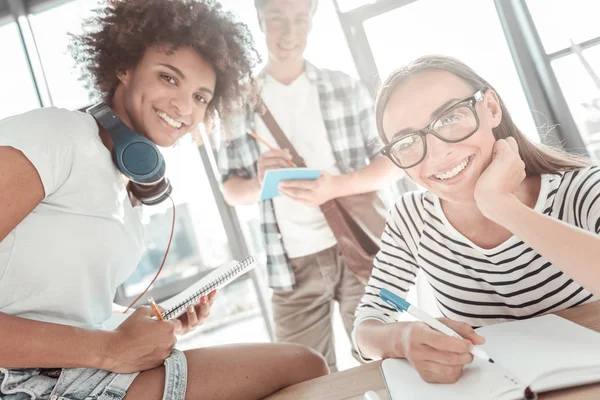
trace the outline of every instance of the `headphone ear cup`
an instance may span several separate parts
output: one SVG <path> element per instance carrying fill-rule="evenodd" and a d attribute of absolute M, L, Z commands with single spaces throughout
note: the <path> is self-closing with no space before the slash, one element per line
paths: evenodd
<path fill-rule="evenodd" d="M 160 203 L 168 198 L 172 191 L 172 187 L 168 179 L 165 177 L 158 182 L 152 185 L 143 185 L 130 181 L 130 189 L 132 194 L 145 205 L 155 205 Z"/>

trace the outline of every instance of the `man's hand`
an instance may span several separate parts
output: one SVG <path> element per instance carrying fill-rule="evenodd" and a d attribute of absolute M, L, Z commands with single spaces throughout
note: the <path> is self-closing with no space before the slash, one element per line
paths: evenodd
<path fill-rule="evenodd" d="M 258 181 L 261 186 L 264 178 L 264 176 L 266 171 L 271 169 L 290 168 L 289 162 L 292 160 L 292 155 L 288 149 L 281 150 L 275 149 L 262 153 L 258 161 L 257 167 L 258 173 Z"/>
<path fill-rule="evenodd" d="M 323 170 L 317 180 L 296 180 L 284 181 L 279 184 L 279 191 L 285 196 L 302 203 L 309 207 L 317 207 L 332 199 L 337 198 L 336 181 L 336 176 L 333 176 Z"/>

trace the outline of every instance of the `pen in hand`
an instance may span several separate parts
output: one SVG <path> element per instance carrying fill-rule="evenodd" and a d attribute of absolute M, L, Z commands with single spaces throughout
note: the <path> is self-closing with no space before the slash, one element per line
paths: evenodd
<path fill-rule="evenodd" d="M 407 301 L 384 288 L 380 289 L 380 290 L 380 298 L 385 302 L 400 312 L 406 312 L 438 331 L 447 335 L 460 339 L 465 339 L 449 327 L 420 309 L 412 305 Z M 487 355 L 481 348 L 473 347 L 470 353 L 474 356 L 494 364 L 494 360 Z"/>
<path fill-rule="evenodd" d="M 256 140 L 263 144 L 268 148 L 271 150 L 277 150 L 254 132 L 250 130 L 247 130 L 247 134 L 254 138 Z M 286 160 L 287 164 L 291 167 L 295 168 L 298 166 L 290 160 Z"/>
<path fill-rule="evenodd" d="M 161 312 L 156 303 L 152 297 L 150 297 L 149 296 L 148 301 L 152 310 L 159 321 L 164 321 L 164 319 Z"/>

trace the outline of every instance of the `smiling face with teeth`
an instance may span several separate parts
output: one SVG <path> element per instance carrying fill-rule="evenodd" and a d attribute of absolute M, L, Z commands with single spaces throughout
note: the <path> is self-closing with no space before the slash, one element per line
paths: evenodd
<path fill-rule="evenodd" d="M 303 54 L 307 44 L 308 36 L 312 24 L 312 20 L 316 4 L 316 0 L 266 0 L 263 7 L 258 12 L 259 24 L 265 36 L 270 62 L 275 62 L 284 64 L 291 63 L 303 62 Z"/>
<path fill-rule="evenodd" d="M 473 202 L 475 185 L 479 177 L 491 162 L 495 140 L 492 129 L 498 126 L 502 118 L 499 100 L 493 91 L 487 91 L 483 100 L 475 106 L 480 122 L 479 128 L 473 135 L 458 143 L 447 143 L 430 134 L 426 136 L 427 152 L 423 161 L 411 168 L 406 169 L 407 174 L 418 184 L 431 192 L 441 199 L 455 203 Z M 396 132 L 418 130 L 428 125 L 435 116 L 463 99 L 472 95 L 475 89 L 462 79 L 447 71 L 432 69 L 414 74 L 399 85 L 389 99 L 383 115 L 383 127 L 387 140 L 391 141 Z"/>
<path fill-rule="evenodd" d="M 216 84 L 216 72 L 212 65 L 208 64 L 203 57 L 194 50 L 186 47 L 173 50 L 164 46 L 156 46 L 148 49 L 135 67 L 123 72 L 119 76 L 119 82 L 113 97 L 113 109 L 129 127 L 139 134 L 149 139 L 159 146 L 166 147 L 173 145 L 179 138 L 196 128 L 204 119 L 208 104 L 212 99 Z"/>

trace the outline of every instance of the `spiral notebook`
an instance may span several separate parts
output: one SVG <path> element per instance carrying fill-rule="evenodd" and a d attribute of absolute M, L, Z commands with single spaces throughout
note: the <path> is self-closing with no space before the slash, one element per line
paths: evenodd
<path fill-rule="evenodd" d="M 477 329 L 478 333 L 486 338 L 486 343 L 481 346 L 494 360 L 494 364 L 476 359 L 464 368 L 462 377 L 455 384 L 430 384 L 425 382 L 406 359 L 387 359 L 383 361 L 381 369 L 391 399 L 414 400 L 442 399 L 449 400 L 479 400 L 483 399 L 512 400 L 535 397 L 537 393 L 549 391 L 596 382 L 600 382 L 600 334 L 555 315 L 545 315 L 540 317 L 488 326 Z"/>
<path fill-rule="evenodd" d="M 253 269 L 257 265 L 255 260 L 251 255 L 242 261 L 232 261 L 221 266 L 213 270 L 197 282 L 173 297 L 159 304 L 166 310 L 162 314 L 164 319 L 170 319 L 178 317 L 185 312 L 186 308 L 190 305 L 196 304 L 199 299 L 216 289 L 219 289 L 229 284 L 237 278 Z M 126 314 L 116 313 L 101 325 L 103 330 L 114 330 L 130 316 L 133 311 Z"/>
<path fill-rule="evenodd" d="M 159 304 L 166 310 L 162 314 L 164 319 L 170 319 L 175 318 L 184 313 L 188 306 L 196 304 L 201 297 L 209 294 L 214 290 L 219 289 L 227 285 L 237 278 L 253 269 L 256 265 L 256 261 L 251 255 L 240 262 L 236 261 L 232 261 L 216 268 L 197 282 L 186 289 L 177 295 Z"/>

